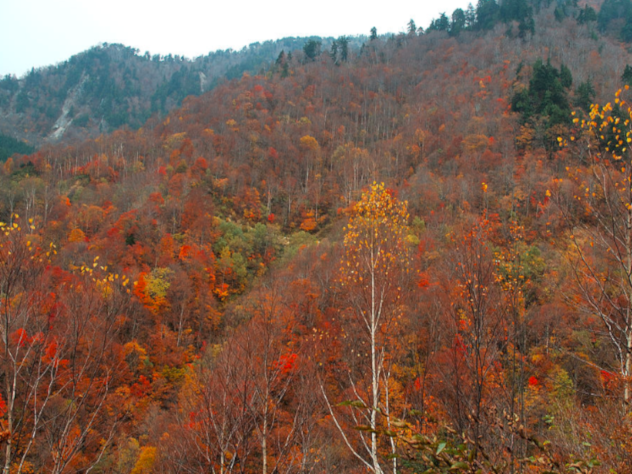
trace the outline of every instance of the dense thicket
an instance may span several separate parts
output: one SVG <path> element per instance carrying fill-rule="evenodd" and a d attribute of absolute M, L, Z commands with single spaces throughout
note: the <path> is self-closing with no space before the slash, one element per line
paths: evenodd
<path fill-rule="evenodd" d="M 632 283 L 632 204 L 630 192 L 630 92 L 623 87 L 632 58 L 622 45 L 594 34 L 594 20 L 578 19 L 586 9 L 569 3 L 529 4 L 534 31 L 514 35 L 524 3 L 482 1 L 467 13 L 452 15 L 459 34 L 441 18 L 423 35 L 412 21 L 407 33 L 381 39 L 375 31 L 361 49 L 349 48 L 344 37 L 326 49 L 315 40 L 302 50 L 281 53 L 265 72 L 228 81 L 135 130 L 126 129 L 78 143 L 44 147 L 34 154 L 7 159 L 0 177 L 0 444 L 5 472 L 199 473 L 204 472 L 627 472 L 631 459 Z"/>

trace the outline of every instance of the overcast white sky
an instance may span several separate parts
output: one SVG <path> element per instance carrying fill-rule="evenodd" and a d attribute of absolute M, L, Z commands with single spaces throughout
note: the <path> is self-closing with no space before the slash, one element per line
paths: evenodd
<path fill-rule="evenodd" d="M 2 20 L 0 31 L 0 75 L 11 74 L 21 76 L 32 67 L 40 67 L 64 61 L 71 56 L 103 42 L 124 44 L 152 54 L 177 54 L 192 58 L 219 49 L 239 49 L 251 43 L 290 36 L 331 36 L 367 34 L 374 25 L 380 34 L 403 31 L 411 18 L 420 26 L 427 27 L 430 21 L 442 12 L 449 14 L 457 7 L 465 8 L 470 0 L 364 0 L 312 0 L 308 1 L 286 0 L 169 0 L 0 0 L 0 16 Z"/>

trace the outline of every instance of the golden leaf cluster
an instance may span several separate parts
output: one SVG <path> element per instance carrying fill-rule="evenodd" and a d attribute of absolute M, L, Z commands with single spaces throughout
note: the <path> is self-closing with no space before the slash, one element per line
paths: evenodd
<path fill-rule="evenodd" d="M 399 200 L 385 187 L 384 183 L 373 183 L 356 204 L 353 208 L 351 218 L 346 230 L 344 245 L 346 249 L 346 258 L 343 264 L 342 273 L 348 281 L 362 282 L 367 277 L 367 273 L 379 272 L 387 276 L 390 270 L 401 263 L 407 263 L 405 239 L 407 232 L 407 224 L 409 217 L 407 209 L 407 202 Z"/>
<path fill-rule="evenodd" d="M 571 134 L 570 139 L 573 142 L 582 137 L 588 138 L 589 146 L 603 147 L 604 151 L 611 154 L 613 160 L 621 160 L 632 142 L 632 107 L 620 98 L 623 90 L 619 89 L 615 94 L 614 107 L 610 101 L 605 105 L 593 104 L 586 119 L 577 117 L 576 112 L 572 112 L 573 122 L 579 129 L 579 135 Z M 560 147 L 568 146 L 568 141 L 562 137 L 558 137 L 557 140 Z M 626 84 L 625 91 L 630 88 Z"/>

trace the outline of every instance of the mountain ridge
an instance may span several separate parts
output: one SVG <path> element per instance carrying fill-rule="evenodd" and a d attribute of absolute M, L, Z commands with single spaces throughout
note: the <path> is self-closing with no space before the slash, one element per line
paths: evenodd
<path fill-rule="evenodd" d="M 315 37 L 290 38 L 251 44 L 239 51 L 219 50 L 190 60 L 180 56 L 142 54 L 136 49 L 122 45 L 104 43 L 78 54 L 59 64 L 32 70 L 19 78 L 9 75 L 0 80 L 0 133 L 37 145 L 58 140 L 70 130 L 69 140 L 78 140 L 114 130 L 124 125 L 139 128 L 152 113 L 163 114 L 180 104 L 181 100 L 188 95 L 199 95 L 213 88 L 219 81 L 238 77 L 245 72 L 254 72 L 267 67 L 276 59 L 281 51 L 301 50 L 307 41 L 320 41 L 327 49 L 335 39 Z M 64 111 L 66 101 L 73 103 Z"/>

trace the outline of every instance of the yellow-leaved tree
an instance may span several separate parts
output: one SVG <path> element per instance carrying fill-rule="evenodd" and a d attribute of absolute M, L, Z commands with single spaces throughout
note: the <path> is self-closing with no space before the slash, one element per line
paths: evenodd
<path fill-rule="evenodd" d="M 341 270 L 341 283 L 345 289 L 348 306 L 349 325 L 354 324 L 358 329 L 353 336 L 353 362 L 349 367 L 349 393 L 353 394 L 354 400 L 348 400 L 342 405 L 347 405 L 351 411 L 351 423 L 356 425 L 353 430 L 344 430 L 340 416 L 334 412 L 323 389 L 333 419 L 347 446 L 366 468 L 375 473 L 382 473 L 380 450 L 378 444 L 378 431 L 383 428 L 390 429 L 392 414 L 391 392 L 392 381 L 390 348 L 394 342 L 394 334 L 401 311 L 402 278 L 408 271 L 408 257 L 405 239 L 408 219 L 407 203 L 400 201 L 382 184 L 373 183 L 353 208 L 344 240 L 345 253 Z M 393 473 L 398 469 L 395 457 L 391 460 Z M 395 455 L 395 444 L 391 439 L 390 452 Z M 378 413 L 385 422 L 378 422 Z"/>
<path fill-rule="evenodd" d="M 570 181 L 575 183 L 572 205 L 562 203 L 560 207 L 570 225 L 570 242 L 569 255 L 575 277 L 575 294 L 572 299 L 584 313 L 590 317 L 595 316 L 601 320 L 605 336 L 614 357 L 601 363 L 601 372 L 610 376 L 617 375 L 621 382 L 622 412 L 628 415 L 631 411 L 632 399 L 632 157 L 630 146 L 632 142 L 632 107 L 623 99 L 624 91 L 620 89 L 615 95 L 614 103 L 607 103 L 604 107 L 594 103 L 587 118 L 574 117 L 575 130 L 570 139 L 558 138 L 561 147 L 570 146 L 576 157 L 584 160 L 587 166 L 568 168 Z M 558 190 L 553 197 L 561 200 L 561 185 Z"/>

